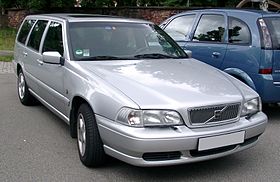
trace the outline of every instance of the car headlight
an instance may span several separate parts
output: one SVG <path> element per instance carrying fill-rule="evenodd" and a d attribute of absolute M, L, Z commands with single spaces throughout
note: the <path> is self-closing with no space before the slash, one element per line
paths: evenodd
<path fill-rule="evenodd" d="M 177 112 L 168 110 L 136 110 L 128 108 L 122 108 L 119 112 L 116 119 L 117 121 L 126 125 L 137 127 L 152 126 L 169 126 L 182 125 L 183 123 L 181 117 Z"/>
<path fill-rule="evenodd" d="M 262 108 L 260 107 L 262 107 L 260 98 L 256 98 L 249 100 L 245 102 L 242 108 L 241 116 L 250 116 L 260 111 L 261 111 Z"/>

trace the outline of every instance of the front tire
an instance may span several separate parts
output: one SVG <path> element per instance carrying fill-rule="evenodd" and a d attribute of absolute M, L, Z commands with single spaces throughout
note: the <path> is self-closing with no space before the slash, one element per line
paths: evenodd
<path fill-rule="evenodd" d="M 100 166 L 105 163 L 105 154 L 102 140 L 101 140 L 94 114 L 92 110 L 89 105 L 84 103 L 85 104 L 82 104 L 78 110 L 77 117 L 77 142 L 79 154 L 80 159 L 83 164 L 88 167 L 96 167 Z"/>
<path fill-rule="evenodd" d="M 20 70 L 18 76 L 17 87 L 19 100 L 20 100 L 22 104 L 27 106 L 34 105 L 36 101 L 36 100 L 31 94 L 29 91 L 25 78 L 24 74 L 23 74 L 22 70 Z"/>

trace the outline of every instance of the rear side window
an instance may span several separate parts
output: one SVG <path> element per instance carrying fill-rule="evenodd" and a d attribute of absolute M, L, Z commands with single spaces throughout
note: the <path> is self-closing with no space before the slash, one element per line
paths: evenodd
<path fill-rule="evenodd" d="M 203 15 L 200 20 L 194 35 L 193 40 L 194 41 L 198 41 L 217 42 L 224 42 L 225 23 L 225 20 L 223 15 Z"/>
<path fill-rule="evenodd" d="M 174 19 L 169 23 L 165 29 L 166 32 L 175 40 L 185 40 L 185 36 L 189 34 L 190 32 L 194 21 L 195 15 L 184 15 L 186 16 L 181 16 Z"/>
<path fill-rule="evenodd" d="M 42 36 L 47 25 L 48 21 L 40 20 L 35 24 L 35 25 L 31 32 L 30 37 L 28 41 L 27 46 L 34 49 L 34 50 L 39 51 L 40 44 Z"/>
<path fill-rule="evenodd" d="M 234 44 L 246 44 L 246 45 L 250 44 L 251 41 L 251 37 L 249 29 L 246 23 L 239 19 L 231 17 L 229 17 L 229 43 Z"/>
<path fill-rule="evenodd" d="M 25 20 L 23 24 L 19 33 L 18 38 L 17 40 L 22 43 L 25 44 L 25 42 L 29 33 L 30 30 L 35 22 L 35 20 Z"/>
<path fill-rule="evenodd" d="M 55 22 L 51 22 L 50 26 L 49 26 L 48 30 L 44 43 L 43 48 L 43 52 L 50 51 L 56 51 L 60 53 L 63 57 L 63 47 L 62 30 L 62 25 L 59 23 Z"/>

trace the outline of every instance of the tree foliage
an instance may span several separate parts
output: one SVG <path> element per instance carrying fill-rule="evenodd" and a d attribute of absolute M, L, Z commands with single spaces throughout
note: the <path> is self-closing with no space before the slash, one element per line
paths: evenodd
<path fill-rule="evenodd" d="M 195 7 L 234 7 L 242 0 L 81 0 L 81 6 L 90 8 L 93 7 L 103 7 L 126 6 L 175 6 L 188 7 L 186 6 Z M 46 9 L 54 7 L 63 7 L 61 8 L 69 7 L 73 7 L 76 1 L 77 0 L 0 0 L 0 8 L 10 8 L 14 7 L 16 8 L 39 9 Z M 275 2 L 280 3 L 280 0 L 272 0 Z"/>
<path fill-rule="evenodd" d="M 34 9 L 46 9 L 56 7 L 73 7 L 75 2 L 75 0 L 0 0 L 0 7 L 5 8 L 15 8 Z"/>

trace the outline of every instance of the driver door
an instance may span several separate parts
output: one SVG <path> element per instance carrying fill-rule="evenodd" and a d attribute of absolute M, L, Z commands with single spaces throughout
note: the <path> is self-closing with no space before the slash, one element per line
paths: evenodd
<path fill-rule="evenodd" d="M 66 96 L 66 92 L 64 90 L 64 79 L 65 67 L 60 64 L 53 64 L 47 63 L 42 60 L 39 60 L 40 64 L 40 69 L 39 80 L 41 81 L 39 85 L 40 96 L 59 112 L 66 116 L 67 115 L 66 110 L 68 102 L 69 101 Z M 62 57 L 64 54 L 63 36 L 62 35 L 63 29 L 62 22 L 51 21 L 48 26 L 43 39 L 42 49 L 41 53 L 49 51 L 55 51 L 59 52 Z"/>

